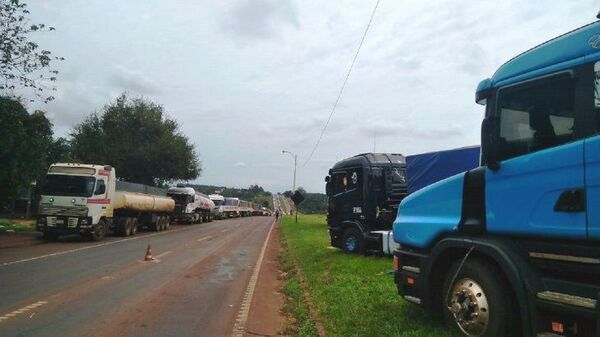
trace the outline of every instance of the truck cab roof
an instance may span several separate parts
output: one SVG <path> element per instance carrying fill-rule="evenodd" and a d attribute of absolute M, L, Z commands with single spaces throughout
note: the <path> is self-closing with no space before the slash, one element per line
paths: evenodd
<path fill-rule="evenodd" d="M 60 174 L 83 175 L 89 175 L 93 176 L 101 172 L 112 171 L 113 169 L 111 166 L 107 165 L 87 164 L 71 163 L 56 163 L 49 166 L 48 174 Z"/>
<path fill-rule="evenodd" d="M 196 193 L 194 189 L 190 187 L 170 187 L 167 193 L 170 194 L 182 194 L 193 195 Z"/>
<path fill-rule="evenodd" d="M 480 82 L 477 88 L 477 98 L 481 92 L 494 88 L 555 72 L 575 66 L 582 63 L 589 62 L 600 59 L 600 22 L 599 20 L 554 38 L 518 55 L 505 63 L 495 72 L 493 76 Z"/>
<path fill-rule="evenodd" d="M 391 164 L 393 165 L 395 164 L 399 166 L 405 165 L 405 158 L 402 154 L 392 153 L 362 153 L 345 159 L 338 162 L 332 167 L 331 171 L 333 171 L 349 167 L 378 166 L 387 166 Z"/>

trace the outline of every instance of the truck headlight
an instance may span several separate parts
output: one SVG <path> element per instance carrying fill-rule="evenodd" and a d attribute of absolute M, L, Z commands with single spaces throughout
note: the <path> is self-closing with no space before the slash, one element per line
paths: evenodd
<path fill-rule="evenodd" d="M 83 225 L 88 225 L 90 222 L 88 218 L 84 218 L 80 220 L 80 224 Z"/>

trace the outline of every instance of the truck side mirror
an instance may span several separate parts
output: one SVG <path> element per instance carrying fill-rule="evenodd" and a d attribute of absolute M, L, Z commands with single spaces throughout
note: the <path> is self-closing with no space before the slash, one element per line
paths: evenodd
<path fill-rule="evenodd" d="M 326 176 L 324 180 L 324 181 L 328 183 L 330 180 L 330 176 Z"/>
<path fill-rule="evenodd" d="M 493 117 L 485 117 L 482 123 L 481 132 L 481 152 L 481 165 L 487 165 L 491 170 L 496 171 L 500 169 L 500 164 L 497 157 L 498 153 L 497 130 L 497 118 Z"/>

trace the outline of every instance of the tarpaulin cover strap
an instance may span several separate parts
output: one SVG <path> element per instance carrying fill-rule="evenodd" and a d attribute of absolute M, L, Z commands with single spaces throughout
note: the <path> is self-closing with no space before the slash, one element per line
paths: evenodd
<path fill-rule="evenodd" d="M 412 193 L 431 184 L 462 172 L 470 170 L 479 166 L 480 147 L 477 146 L 473 147 L 468 147 L 451 150 L 419 154 L 406 157 L 408 192 Z"/>

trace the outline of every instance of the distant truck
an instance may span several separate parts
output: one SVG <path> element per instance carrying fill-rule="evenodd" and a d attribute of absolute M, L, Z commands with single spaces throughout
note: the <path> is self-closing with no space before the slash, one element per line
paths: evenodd
<path fill-rule="evenodd" d="M 224 202 L 222 206 L 222 211 L 225 218 L 241 217 L 240 208 L 240 200 L 239 198 L 231 197 L 224 197 Z"/>
<path fill-rule="evenodd" d="M 327 219 L 331 245 L 352 253 L 364 253 L 370 250 L 381 251 L 381 234 L 373 231 L 386 230 L 391 230 L 399 203 L 407 194 L 405 157 L 401 154 L 381 153 L 364 153 L 343 160 L 335 164 L 329 171 L 329 175 L 325 177 L 328 200 Z"/>
<path fill-rule="evenodd" d="M 491 77 L 480 82 L 475 93 L 475 102 L 486 106 L 481 128 L 481 166 L 439 181 L 408 196 L 402 201 L 394 227 L 394 239 L 401 247 L 394 252 L 395 283 L 399 294 L 406 300 L 445 317 L 457 330 L 468 336 L 502 337 L 507 336 L 543 337 L 599 337 L 600 330 L 600 122 L 600 21 L 596 21 L 532 48 L 506 62 Z"/>
<path fill-rule="evenodd" d="M 364 253 L 368 251 L 390 254 L 397 247 L 391 236 L 392 225 L 400 202 L 404 197 L 440 180 L 479 166 L 479 145 L 463 148 L 412 155 L 405 158 L 398 154 L 363 154 L 343 160 L 335 165 L 330 171 L 329 181 L 326 188 L 329 199 L 328 220 L 332 246 L 351 252 Z M 341 180 L 336 187 L 334 179 Z"/>
<path fill-rule="evenodd" d="M 171 197 L 175 202 L 175 207 L 173 215 L 173 220 L 177 222 L 194 223 L 211 222 L 213 219 L 213 215 L 215 204 L 209 197 L 197 191 L 193 188 L 181 184 L 176 187 L 172 187 L 168 189 L 167 196 Z"/>
<path fill-rule="evenodd" d="M 140 227 L 147 227 L 156 231 L 169 229 L 171 217 L 175 207 L 175 203 L 173 199 L 163 196 L 138 193 L 117 190 L 115 169 L 111 166 L 101 165 L 60 163 L 51 165 L 47 173 L 43 189 L 41 193 L 37 223 L 37 230 L 43 232 L 45 238 L 53 240 L 61 235 L 70 234 L 77 234 L 96 240 L 101 240 L 110 231 L 122 236 L 134 235 Z"/>
<path fill-rule="evenodd" d="M 214 203 L 213 212 L 212 212 L 214 219 L 223 219 L 225 216 L 223 208 L 224 201 L 224 197 L 222 195 L 216 194 L 209 194 L 209 199 Z"/>

